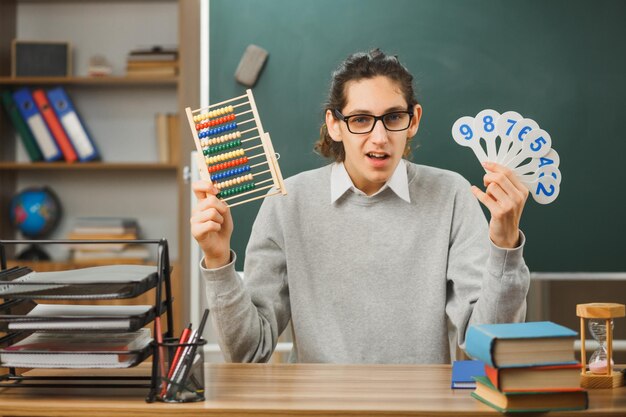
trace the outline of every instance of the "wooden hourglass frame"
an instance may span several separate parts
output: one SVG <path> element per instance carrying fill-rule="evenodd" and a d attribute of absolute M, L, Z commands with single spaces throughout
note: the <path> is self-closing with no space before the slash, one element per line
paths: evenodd
<path fill-rule="evenodd" d="M 613 328 L 612 324 L 614 318 L 624 317 L 626 313 L 624 305 L 615 303 L 591 303 L 587 304 L 578 304 L 576 308 L 576 315 L 580 317 L 581 357 L 582 370 L 581 371 L 581 387 L 591 389 L 600 388 L 612 388 L 622 386 L 624 381 L 624 376 L 622 372 L 615 372 L 612 365 L 613 347 Z M 590 320 L 593 319 L 605 319 L 606 335 L 607 365 L 605 374 L 597 374 L 587 370 L 585 343 L 586 325 L 585 320 Z"/>

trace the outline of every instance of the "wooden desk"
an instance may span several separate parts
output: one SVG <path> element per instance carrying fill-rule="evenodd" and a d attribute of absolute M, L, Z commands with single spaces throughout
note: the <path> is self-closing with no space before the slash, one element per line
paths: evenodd
<path fill-rule="evenodd" d="M 144 402 L 146 389 L 116 390 L 89 394 L 83 390 L 51 393 L 51 390 L 24 388 L 7 388 L 0 390 L 0 412 L 2 416 L 46 416 L 70 417 L 85 416 L 94 417 L 117 416 L 202 416 L 216 415 L 239 416 L 301 415 L 312 416 L 330 416 L 349 415 L 353 416 L 402 415 L 425 416 L 481 416 L 487 414 L 501 415 L 470 397 L 470 390 L 450 390 L 450 367 L 443 365 L 416 366 L 388 365 L 248 364 L 208 364 L 206 368 L 206 402 L 175 404 L 155 403 L 150 405 Z M 585 416 L 626 415 L 626 388 L 590 391 L 590 409 L 584 412 L 554 412 L 555 416 Z M 132 372 L 146 372 L 141 368 L 135 368 Z"/>

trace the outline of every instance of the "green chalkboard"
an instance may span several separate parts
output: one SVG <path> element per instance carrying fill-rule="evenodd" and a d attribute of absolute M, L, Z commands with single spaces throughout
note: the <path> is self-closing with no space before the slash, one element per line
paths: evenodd
<path fill-rule="evenodd" d="M 459 172 L 474 184 L 482 185 L 482 170 L 471 150 L 458 146 L 449 135 L 454 120 L 490 107 L 501 112 L 513 110 L 538 122 L 552 136 L 552 145 L 560 155 L 563 180 L 558 200 L 544 207 L 529 199 L 521 222 L 527 238 L 525 256 L 531 271 L 626 271 L 626 141 L 624 135 L 626 100 L 626 56 L 623 45 L 626 40 L 626 1 L 543 0 L 515 1 L 485 0 L 214 0 L 210 1 L 210 99 L 213 103 L 241 94 L 246 88 L 236 83 L 234 73 L 247 44 L 256 44 L 268 50 L 269 58 L 253 90 L 265 130 L 271 134 L 285 177 L 327 163 L 312 151 L 323 116 L 321 104 L 326 97 L 331 71 L 350 53 L 376 47 L 397 55 L 415 76 L 419 100 L 425 109 L 412 161 Z M 236 229 L 232 244 L 239 257 L 237 266 L 241 268 L 250 231 L 259 203 L 233 208 Z"/>

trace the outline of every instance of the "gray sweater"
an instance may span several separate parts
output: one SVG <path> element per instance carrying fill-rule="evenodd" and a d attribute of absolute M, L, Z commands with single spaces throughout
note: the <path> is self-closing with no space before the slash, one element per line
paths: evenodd
<path fill-rule="evenodd" d="M 359 363 L 448 363 L 451 343 L 463 348 L 466 330 L 470 324 L 523 321 L 526 307 L 525 300 L 529 284 L 529 273 L 522 256 L 523 243 L 516 249 L 507 250 L 496 247 L 489 240 L 487 223 L 468 182 L 459 175 L 445 170 L 406 163 L 411 203 L 402 200 L 389 188 L 371 197 L 348 191 L 334 203 L 330 202 L 330 166 L 301 173 L 285 181 L 289 195 L 265 199 L 255 221 L 247 248 L 244 270 L 245 282 L 236 273 L 233 262 L 219 269 L 202 269 L 212 319 L 225 360 L 240 362 L 260 362 L 269 360 L 280 335 L 291 321 L 294 339 L 290 360 L 298 362 Z"/>

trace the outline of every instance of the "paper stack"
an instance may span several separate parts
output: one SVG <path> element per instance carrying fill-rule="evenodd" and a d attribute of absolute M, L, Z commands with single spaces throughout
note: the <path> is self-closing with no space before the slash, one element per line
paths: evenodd
<path fill-rule="evenodd" d="M 119 333 L 34 332 L 24 339 L 0 351 L 0 365 L 8 367 L 41 368 L 122 368 L 131 366 L 138 357 L 138 351 L 146 348 L 152 340 L 149 328 L 143 328 L 135 332 Z"/>

